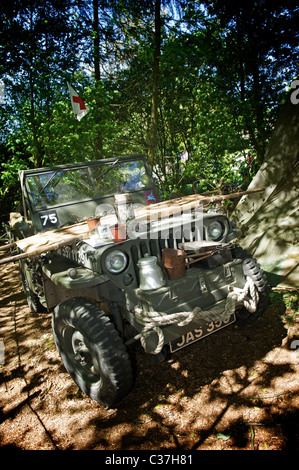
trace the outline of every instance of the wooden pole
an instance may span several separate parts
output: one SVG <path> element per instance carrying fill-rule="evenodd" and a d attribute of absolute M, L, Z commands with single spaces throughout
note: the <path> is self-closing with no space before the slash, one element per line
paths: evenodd
<path fill-rule="evenodd" d="M 0 247 L 0 251 L 4 251 L 15 247 L 17 246 L 16 243 L 17 242 L 15 242 L 1 246 Z"/>
<path fill-rule="evenodd" d="M 21 259 L 32 258 L 40 255 L 49 251 L 52 251 L 63 247 L 64 246 L 70 245 L 87 238 L 87 237 L 86 233 L 81 236 L 78 236 L 64 240 L 60 242 L 56 242 L 52 244 L 40 247 L 39 249 L 34 250 L 27 252 L 23 252 L 6 258 L 0 259 L 0 265 L 5 264 L 11 262 L 17 261 Z"/>
<path fill-rule="evenodd" d="M 187 207 L 189 209 L 195 209 L 198 205 L 206 203 L 220 202 L 229 199 L 234 199 L 247 194 L 251 194 L 264 191 L 264 187 L 256 189 L 239 192 L 226 195 L 209 196 L 203 196 L 199 194 L 192 195 L 145 206 L 135 211 L 135 218 L 138 220 L 145 219 L 152 214 L 162 218 L 164 210 L 164 216 L 169 215 L 169 210 L 173 209 L 170 215 L 178 214 Z M 62 240 L 51 243 L 42 243 L 39 248 L 17 254 L 6 258 L 0 259 L 0 265 L 19 260 L 39 256 L 44 253 L 58 249 L 64 246 L 71 245 L 89 237 L 89 233 L 87 230 L 87 222 L 83 222 L 69 227 L 62 227 L 52 232 L 56 234 L 61 232 Z M 64 232 L 73 228 L 80 228 L 80 225 L 82 229 L 86 228 L 83 233 L 80 233 L 75 236 Z M 0 247 L 1 252 L 2 251 L 18 246 L 17 241 Z M 41 242 L 46 233 L 47 232 L 40 232 Z M 37 238 L 39 234 L 31 236 Z M 32 237 L 29 237 L 23 240 L 28 240 Z"/>

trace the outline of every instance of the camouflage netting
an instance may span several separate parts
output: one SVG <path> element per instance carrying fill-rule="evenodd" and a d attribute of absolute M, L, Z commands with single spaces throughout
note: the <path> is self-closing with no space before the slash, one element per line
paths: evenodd
<path fill-rule="evenodd" d="M 299 248 L 298 244 L 299 234 L 298 216 L 299 206 L 298 200 L 299 172 L 299 105 L 292 104 L 289 96 L 282 110 L 268 146 L 264 162 L 248 189 L 253 189 L 259 187 L 265 187 L 265 192 L 242 197 L 233 214 L 242 230 L 242 237 L 239 243 L 254 256 L 265 271 L 270 285 L 275 286 L 298 288 L 299 284 Z"/>

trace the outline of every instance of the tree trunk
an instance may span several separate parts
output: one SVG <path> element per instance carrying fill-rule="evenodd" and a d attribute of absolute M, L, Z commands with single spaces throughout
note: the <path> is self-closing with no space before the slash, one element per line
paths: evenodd
<path fill-rule="evenodd" d="M 159 63 L 160 59 L 161 37 L 161 16 L 160 12 L 161 4 L 161 0 L 156 0 L 155 9 L 155 47 L 154 51 L 153 72 L 152 98 L 151 107 L 150 130 L 150 140 L 148 152 L 148 162 L 151 169 L 153 168 L 157 146 L 158 117 L 158 109 L 159 87 Z"/>
<path fill-rule="evenodd" d="M 97 83 L 100 79 L 100 55 L 99 34 L 99 13 L 98 0 L 93 0 L 93 31 L 94 53 L 94 62 L 95 76 L 95 80 Z"/>
<path fill-rule="evenodd" d="M 95 88 L 99 83 L 101 78 L 100 67 L 100 48 L 99 25 L 99 0 L 93 0 L 93 48 L 94 62 L 94 66 Z M 103 145 L 103 142 L 101 132 L 99 128 L 97 128 L 94 142 L 96 155 L 96 158 L 100 158 Z M 95 113 L 97 124 L 100 124 L 101 120 L 101 104 L 97 92 L 96 97 L 96 108 Z"/>
<path fill-rule="evenodd" d="M 33 9 L 31 6 L 30 11 L 30 41 L 29 64 L 29 77 L 30 99 L 30 121 L 32 130 L 33 142 L 32 154 L 33 158 L 33 167 L 37 169 L 40 165 L 40 156 L 36 122 L 35 109 L 34 83 L 33 71 L 34 69 L 34 58 L 35 46 L 34 39 L 33 16 Z"/>

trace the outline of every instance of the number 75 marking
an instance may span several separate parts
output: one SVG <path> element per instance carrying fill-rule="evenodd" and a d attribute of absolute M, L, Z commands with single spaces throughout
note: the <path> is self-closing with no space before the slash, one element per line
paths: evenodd
<path fill-rule="evenodd" d="M 59 222 L 57 214 L 55 210 L 48 212 L 44 212 L 39 214 L 43 229 L 44 228 L 51 227 L 55 227 L 59 225 Z"/>
<path fill-rule="evenodd" d="M 56 214 L 54 213 L 52 214 L 46 215 L 42 215 L 41 217 L 42 221 L 42 225 L 45 226 L 47 225 L 48 219 L 51 224 L 56 224 L 58 220 Z"/>

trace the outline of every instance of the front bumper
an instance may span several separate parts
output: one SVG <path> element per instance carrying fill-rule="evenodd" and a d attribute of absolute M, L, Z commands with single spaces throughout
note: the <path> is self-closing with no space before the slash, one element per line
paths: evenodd
<path fill-rule="evenodd" d="M 126 294 L 128 321 L 135 327 L 138 332 L 142 331 L 143 327 L 137 320 L 133 310 L 137 307 L 147 312 L 162 312 L 170 315 L 174 313 L 185 312 L 192 312 L 195 308 L 199 307 L 203 314 L 199 312 L 191 322 L 183 326 L 179 326 L 175 324 L 161 326 L 164 338 L 164 344 L 172 343 L 179 340 L 183 336 L 193 331 L 198 331 L 207 330 L 207 322 L 205 313 L 216 306 L 225 309 L 226 300 L 230 287 L 234 287 L 243 288 L 246 281 L 243 272 L 242 263 L 242 259 L 235 259 L 214 268 L 194 268 L 187 270 L 186 276 L 176 280 L 168 281 L 166 286 L 160 288 L 152 291 L 143 291 L 140 289 L 135 289 L 130 294 Z M 159 340 L 154 330 L 147 333 L 144 339 L 147 352 L 152 352 L 156 350 Z M 216 331 L 216 327 L 210 324 L 208 328 Z M 235 321 L 232 318 L 230 322 Z M 192 334 L 188 337 L 192 338 Z"/>

